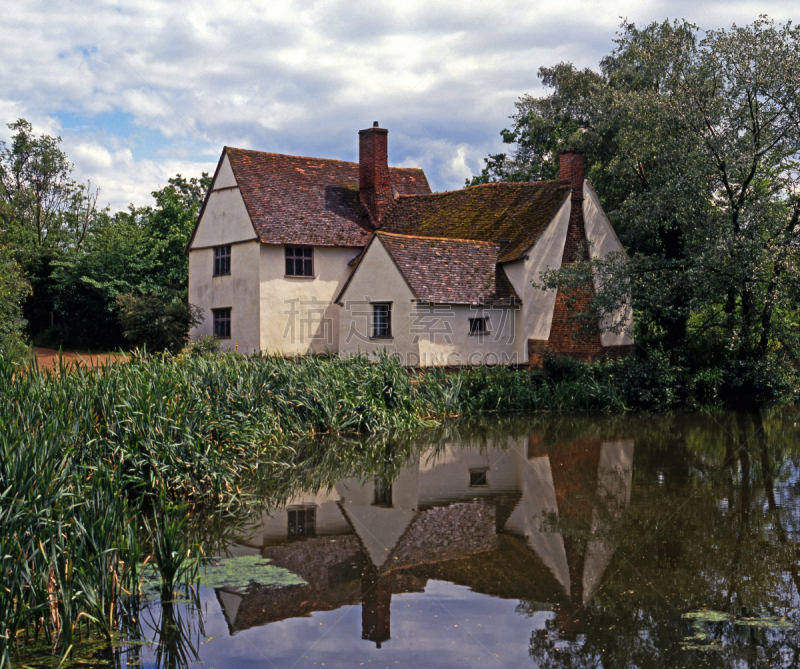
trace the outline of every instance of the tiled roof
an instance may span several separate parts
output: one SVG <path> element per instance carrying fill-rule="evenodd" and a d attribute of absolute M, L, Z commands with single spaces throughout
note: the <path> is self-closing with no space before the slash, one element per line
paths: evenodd
<path fill-rule="evenodd" d="M 469 240 L 437 238 L 393 234 L 380 231 L 375 234 L 386 248 L 418 299 L 427 302 L 443 304 L 471 304 L 488 305 L 511 304 L 520 300 L 503 269 L 497 264 L 500 247 L 494 243 Z"/>
<path fill-rule="evenodd" d="M 399 197 L 388 212 L 381 226 L 381 231 L 418 236 L 476 240 L 501 244 L 499 262 L 505 262 L 518 259 L 535 242 L 569 195 L 570 187 L 565 181 L 497 183 L 474 186 L 462 190 L 412 197 Z"/>
<path fill-rule="evenodd" d="M 295 244 L 329 246 L 365 246 L 374 229 L 358 197 L 359 165 L 353 162 L 292 156 L 226 147 L 227 154 L 246 207 L 261 242 L 271 244 Z M 398 195 L 423 195 L 431 192 L 423 170 L 416 168 L 389 168 L 391 184 Z"/>

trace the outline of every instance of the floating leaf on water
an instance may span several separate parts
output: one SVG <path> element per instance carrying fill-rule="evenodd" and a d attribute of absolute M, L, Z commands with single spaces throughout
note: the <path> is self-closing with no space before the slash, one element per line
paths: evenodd
<path fill-rule="evenodd" d="M 284 587 L 294 585 L 302 585 L 307 584 L 301 577 L 284 568 L 270 564 L 268 559 L 257 556 L 240 556 L 219 560 L 200 569 L 200 584 L 210 588 L 227 587 L 244 587 L 252 583 L 263 586 L 276 587 Z"/>
<path fill-rule="evenodd" d="M 771 617 L 761 618 L 748 617 L 734 620 L 735 624 L 761 628 L 783 628 L 794 627 L 793 623 L 785 618 Z"/>
<path fill-rule="evenodd" d="M 209 588 L 244 588 L 251 584 L 277 588 L 295 585 L 302 585 L 306 583 L 301 577 L 284 568 L 272 565 L 268 559 L 253 555 L 225 558 L 213 561 L 200 568 L 199 575 L 199 584 Z M 156 568 L 143 569 L 145 576 L 142 587 L 143 591 L 152 591 L 160 588 L 160 579 Z"/>
<path fill-rule="evenodd" d="M 693 620 L 702 623 L 714 623 L 730 621 L 734 618 L 729 614 L 722 612 L 711 610 L 703 610 L 701 611 L 694 611 L 685 613 L 681 616 L 684 618 Z"/>

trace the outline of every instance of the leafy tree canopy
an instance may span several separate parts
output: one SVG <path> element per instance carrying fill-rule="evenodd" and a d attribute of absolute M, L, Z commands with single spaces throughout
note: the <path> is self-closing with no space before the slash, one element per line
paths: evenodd
<path fill-rule="evenodd" d="M 34 134 L 31 124 L 22 119 L 8 125 L 13 132 L 10 144 L 0 143 L 0 240 L 13 256 L 4 266 L 14 268 L 13 257 L 19 263 L 27 280 L 22 298 L 5 302 L 9 310 L 22 308 L 23 314 L 9 322 L 20 324 L 27 318 L 29 334 L 39 343 L 84 348 L 113 348 L 126 344 L 120 319 L 120 296 L 155 296 L 168 306 L 187 301 L 188 258 L 184 250 L 211 179 L 205 172 L 200 178 L 171 177 L 166 186 L 153 192 L 154 204 L 112 214 L 97 206 L 99 192 L 72 179 L 72 166 L 60 146 L 60 138 Z M 14 331 L 22 334 L 20 325 Z"/>
<path fill-rule="evenodd" d="M 98 217 L 97 192 L 92 192 L 89 184 L 79 184 L 71 176 L 72 166 L 59 146 L 61 139 L 45 135 L 35 136 L 30 123 L 22 118 L 7 126 L 14 132 L 10 147 L 0 141 L 0 217 L 3 223 L 3 239 L 16 249 L 18 254 L 26 260 L 45 249 L 80 248 L 88 230 Z"/>
<path fill-rule="evenodd" d="M 518 100 L 512 127 L 501 134 L 513 150 L 486 158 L 484 170 L 469 183 L 557 178 L 558 150 L 571 146 L 586 150 L 587 176 L 593 182 L 629 256 L 576 265 L 544 276 L 547 288 L 593 275 L 601 281 L 589 317 L 596 319 L 611 315 L 629 295 L 633 301 L 637 342 L 647 347 L 664 347 L 677 365 L 724 367 L 733 393 L 773 395 L 786 380 L 779 370 L 796 362 L 800 344 L 797 325 L 800 195 L 797 190 L 800 147 L 800 29 L 789 23 L 782 26 L 763 16 L 749 26 L 703 32 L 686 21 L 654 23 L 642 28 L 624 21 L 612 52 L 601 61 L 598 71 L 578 69 L 566 62 L 538 71 L 548 93 L 542 97 L 524 96 Z"/>

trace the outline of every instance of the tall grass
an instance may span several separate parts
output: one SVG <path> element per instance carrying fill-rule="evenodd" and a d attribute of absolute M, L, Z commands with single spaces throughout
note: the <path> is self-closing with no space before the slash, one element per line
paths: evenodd
<path fill-rule="evenodd" d="M 337 440 L 335 448 L 305 438 L 312 435 L 385 434 L 416 430 L 438 418 L 474 413 L 582 410 L 614 412 L 625 409 L 625 398 L 607 373 L 549 381 L 546 374 L 503 368 L 410 374 L 389 356 L 377 359 L 243 357 L 227 353 L 219 356 L 143 357 L 99 368 L 22 369 L 0 361 L 0 669 L 10 664 L 32 640 L 49 643 L 62 656 L 89 633 L 112 640 L 142 579 L 140 565 L 149 560 L 159 567 L 165 600 L 179 582 L 190 579 L 196 564 L 188 514 L 191 509 L 235 508 L 256 492 L 267 497 L 289 493 L 297 481 L 322 486 L 361 467 L 392 471 L 412 447 L 387 446 L 387 440 Z"/>

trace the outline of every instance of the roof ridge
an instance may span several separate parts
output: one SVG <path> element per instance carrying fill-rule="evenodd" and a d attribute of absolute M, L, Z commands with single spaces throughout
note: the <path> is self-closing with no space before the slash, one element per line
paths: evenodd
<path fill-rule="evenodd" d="M 406 234 L 389 232 L 378 229 L 375 232 L 376 235 L 385 235 L 395 237 L 400 237 L 412 239 L 426 239 L 439 241 L 458 242 L 466 242 L 474 244 L 491 246 L 499 249 L 502 244 L 498 242 L 488 241 L 484 241 L 466 238 L 457 238 L 421 235 L 410 235 Z M 413 197 L 420 197 L 418 196 L 410 196 Z"/>
<path fill-rule="evenodd" d="M 447 191 L 442 191 L 432 192 L 428 194 L 421 195 L 415 194 L 403 194 L 398 196 L 397 199 L 412 198 L 432 197 L 444 195 L 450 195 L 458 193 L 463 193 L 471 190 L 483 188 L 498 188 L 504 186 L 527 186 L 551 184 L 561 184 L 565 185 L 569 183 L 565 180 L 556 179 L 552 180 L 546 180 L 522 182 L 494 182 L 483 184 L 476 184 L 464 188 Z"/>
<path fill-rule="evenodd" d="M 351 165 L 358 165 L 358 161 L 348 161 L 332 158 L 324 158 L 308 156 L 304 156 L 257 150 L 255 149 L 248 149 L 228 146 L 224 146 L 224 151 L 228 152 L 229 151 L 242 152 L 262 155 L 265 156 L 272 156 L 284 158 L 307 160 L 315 160 L 336 163 L 341 163 Z"/>
<path fill-rule="evenodd" d="M 346 165 L 352 165 L 357 167 L 359 165 L 358 161 L 349 161 L 332 158 L 326 158 L 288 154 L 235 147 L 225 145 L 224 151 L 242 152 L 276 157 L 296 159 L 316 161 L 322 161 L 330 163 L 338 163 Z M 401 167 L 389 166 L 389 170 L 416 170 L 424 172 L 423 168 L 419 167 Z"/>

